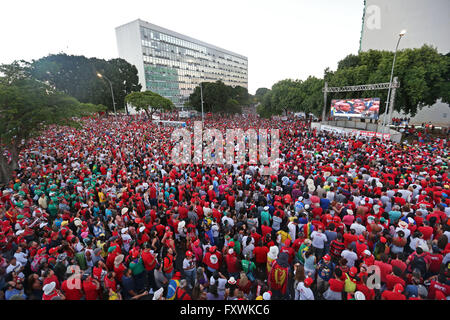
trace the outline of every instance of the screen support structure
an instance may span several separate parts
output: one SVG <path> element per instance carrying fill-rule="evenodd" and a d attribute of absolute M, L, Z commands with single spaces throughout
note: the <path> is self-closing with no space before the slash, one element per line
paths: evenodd
<path fill-rule="evenodd" d="M 401 87 L 398 81 L 398 77 L 394 77 L 392 83 L 382 83 L 362 85 L 349 86 L 339 87 L 328 87 L 328 83 L 326 81 L 322 90 L 324 94 L 324 106 L 322 114 L 322 122 L 324 123 L 326 118 L 327 110 L 326 112 L 327 102 L 327 93 L 346 92 L 366 91 L 377 90 L 383 90 L 393 88 L 392 93 L 390 99 L 391 100 L 388 106 L 389 110 L 389 119 L 386 123 L 386 111 L 384 115 L 383 123 L 390 124 L 393 110 L 396 91 L 396 87 L 397 88 Z M 378 126 L 377 131 L 378 133 Z"/>

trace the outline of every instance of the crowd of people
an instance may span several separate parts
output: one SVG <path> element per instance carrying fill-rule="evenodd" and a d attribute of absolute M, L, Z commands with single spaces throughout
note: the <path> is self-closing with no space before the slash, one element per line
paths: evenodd
<path fill-rule="evenodd" d="M 280 130 L 280 165 L 277 173 L 265 177 L 259 165 L 174 165 L 171 159 L 171 133 L 174 127 L 155 124 L 138 115 L 81 119 L 82 128 L 55 126 L 26 143 L 19 157 L 19 170 L 15 171 L 9 183 L 0 188 L 0 296 L 6 300 L 118 300 L 141 299 L 164 300 L 416 300 L 426 299 L 441 300 L 450 298 L 450 216 L 449 140 L 440 138 L 408 145 L 373 138 L 369 140 L 316 131 L 300 120 L 265 120 L 249 115 L 245 117 L 207 117 L 203 127 L 224 130 L 228 128 L 274 128 Z M 194 118 L 186 121 L 186 128 L 192 130 Z"/>

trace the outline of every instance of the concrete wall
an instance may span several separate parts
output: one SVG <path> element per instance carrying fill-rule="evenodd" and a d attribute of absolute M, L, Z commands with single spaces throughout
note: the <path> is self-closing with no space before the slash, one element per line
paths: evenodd
<path fill-rule="evenodd" d="M 426 123 L 430 122 L 437 126 L 450 127 L 450 105 L 440 102 L 439 102 L 431 106 L 426 106 L 421 109 L 416 115 L 410 119 L 410 124 L 420 125 L 424 122 Z M 403 113 L 399 113 L 394 110 L 392 117 L 397 118 L 409 117 Z"/>
<path fill-rule="evenodd" d="M 419 48 L 424 44 L 428 44 L 436 47 L 440 53 L 448 53 L 450 50 L 450 39 L 449 35 L 450 25 L 450 0 L 366 0 L 363 24 L 360 50 L 365 51 L 372 49 L 394 51 L 398 37 L 398 33 L 403 29 L 407 29 L 407 34 L 403 37 L 400 43 L 399 49 L 406 48 Z"/>
<path fill-rule="evenodd" d="M 143 57 L 141 43 L 140 29 L 139 24 L 139 19 L 131 22 L 124 25 L 120 26 L 115 29 L 116 33 L 116 37 L 119 56 L 131 64 L 135 65 L 138 71 L 139 82 L 142 86 L 142 91 L 146 91 L 146 85 L 144 69 Z"/>
<path fill-rule="evenodd" d="M 436 47 L 438 51 L 443 54 L 450 52 L 450 38 L 449 34 L 450 28 L 450 0 L 365 0 L 365 7 L 361 34 L 360 51 L 367 51 L 371 49 L 394 51 L 398 39 L 398 35 L 401 30 L 406 29 L 408 33 L 401 39 L 399 50 L 407 48 L 418 48 L 426 44 Z M 420 124 L 424 122 L 431 122 L 438 126 L 450 126 L 450 108 L 448 104 L 441 103 L 437 103 L 430 107 L 425 107 L 413 118 L 411 117 L 412 124 Z M 394 112 L 392 117 L 408 117 L 408 115 L 400 114 Z"/>

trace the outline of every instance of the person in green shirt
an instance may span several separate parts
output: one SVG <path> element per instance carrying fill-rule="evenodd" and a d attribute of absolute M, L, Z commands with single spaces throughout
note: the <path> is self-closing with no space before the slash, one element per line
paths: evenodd
<path fill-rule="evenodd" d="M 296 255 L 297 260 L 303 265 L 304 263 L 304 253 L 308 251 L 310 249 L 311 245 L 311 240 L 309 239 L 305 239 L 305 240 L 301 245 Z"/>
<path fill-rule="evenodd" d="M 55 218 L 58 211 L 58 206 L 54 203 L 53 199 L 51 199 L 47 210 L 49 211 L 50 215 L 52 218 L 53 219 Z"/>
<path fill-rule="evenodd" d="M 263 208 L 265 209 L 261 212 L 261 225 L 264 225 L 265 220 L 266 221 L 268 226 L 271 226 L 270 220 L 271 222 L 271 216 L 269 212 L 269 207 L 267 206 Z"/>
<path fill-rule="evenodd" d="M 249 280 L 253 282 L 255 279 L 253 275 L 256 269 L 256 266 L 254 262 L 250 261 L 249 257 L 247 254 L 246 257 L 242 260 L 241 261 L 242 270 L 244 271 L 249 279 Z"/>
<path fill-rule="evenodd" d="M 129 265 L 129 269 L 133 270 L 132 271 L 133 278 L 134 278 L 137 291 L 140 291 L 144 289 L 146 284 L 146 274 L 144 265 L 141 257 L 139 257 L 139 253 L 137 250 L 132 253 L 132 259 Z"/>

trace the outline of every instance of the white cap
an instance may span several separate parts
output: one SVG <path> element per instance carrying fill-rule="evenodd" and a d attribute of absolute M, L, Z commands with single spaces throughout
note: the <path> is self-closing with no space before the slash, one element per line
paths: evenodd
<path fill-rule="evenodd" d="M 265 292 L 263 295 L 263 300 L 271 300 L 271 294 L 269 292 Z"/>
<path fill-rule="evenodd" d="M 159 289 L 155 292 L 153 297 L 152 300 L 159 300 L 163 293 L 164 289 L 165 288 L 160 287 L 162 288 Z"/>
<path fill-rule="evenodd" d="M 127 228 L 122 228 L 121 230 L 122 235 L 123 234 L 128 231 L 128 226 Z"/>
<path fill-rule="evenodd" d="M 51 294 L 54 290 L 56 286 L 56 283 L 54 282 L 53 282 L 46 284 L 43 288 L 44 294 L 47 295 Z"/>
<path fill-rule="evenodd" d="M 357 300 L 366 300 L 364 293 L 363 293 L 360 291 L 356 291 L 354 295 L 356 301 Z"/>

